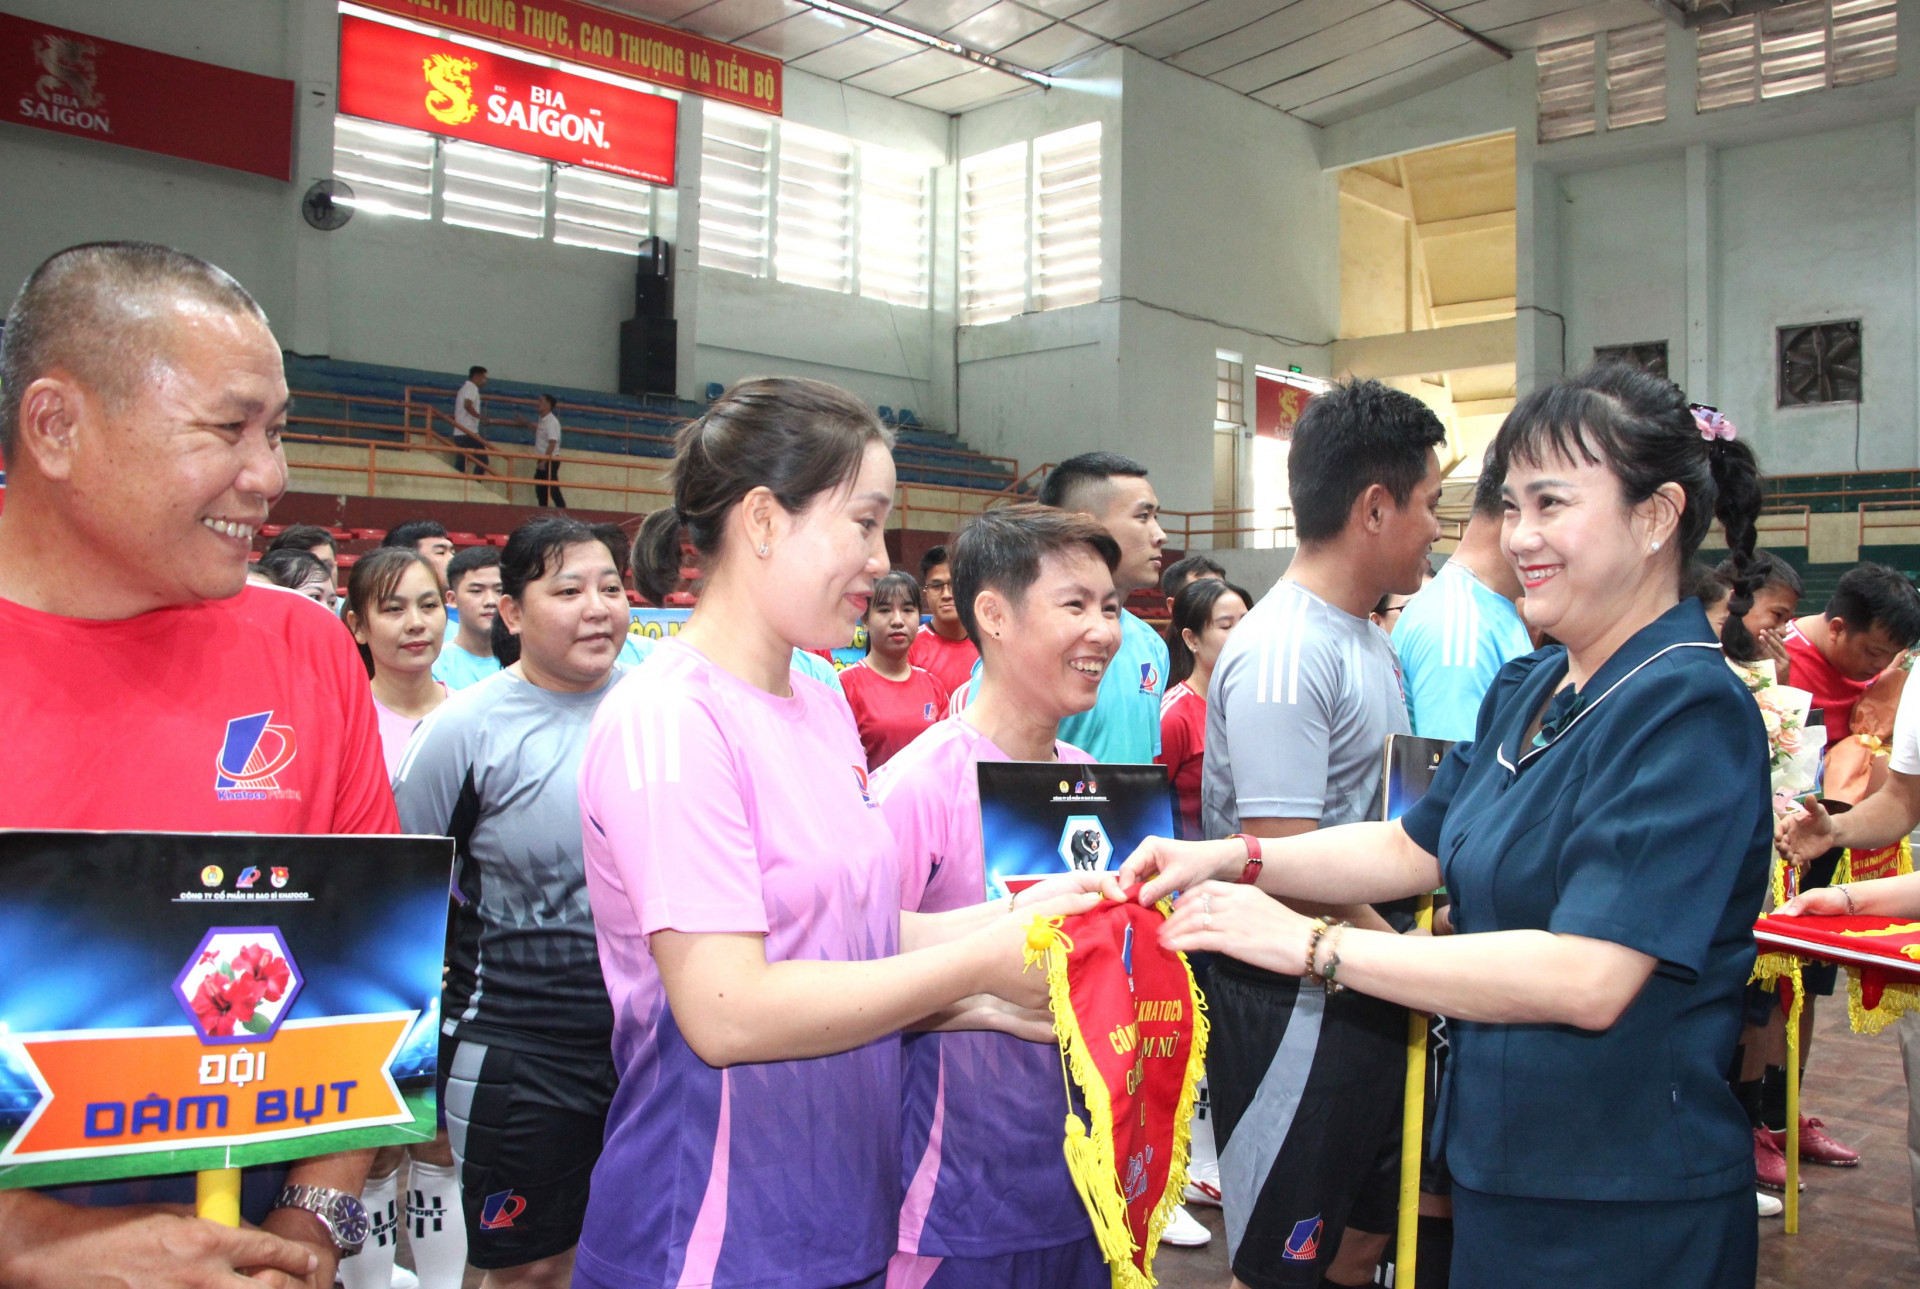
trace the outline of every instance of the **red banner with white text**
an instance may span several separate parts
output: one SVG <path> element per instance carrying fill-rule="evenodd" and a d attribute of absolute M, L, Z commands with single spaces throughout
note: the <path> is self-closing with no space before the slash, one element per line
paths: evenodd
<path fill-rule="evenodd" d="M 453 137 L 568 164 L 582 165 L 666 186 L 673 185 L 678 104 L 670 97 L 617 86 L 352 16 L 342 16 L 338 104 L 343 113 Z"/>
<path fill-rule="evenodd" d="M 776 115 L 782 112 L 782 63 L 777 59 L 572 0 L 544 0 L 537 4 L 506 0 L 356 0 L 363 6 L 411 19 Z"/>
<path fill-rule="evenodd" d="M 0 12 L 0 119 L 285 180 L 291 179 L 294 82 L 165 54 Z"/>

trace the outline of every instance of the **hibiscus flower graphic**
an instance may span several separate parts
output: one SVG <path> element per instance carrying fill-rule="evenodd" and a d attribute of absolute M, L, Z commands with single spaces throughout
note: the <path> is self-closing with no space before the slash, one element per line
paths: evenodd
<path fill-rule="evenodd" d="M 242 949 L 234 958 L 232 966 L 236 983 L 247 979 L 259 986 L 260 998 L 267 1002 L 277 1002 L 283 997 L 290 982 L 291 973 L 285 960 L 275 955 L 267 945 L 251 944 Z"/>
<path fill-rule="evenodd" d="M 230 979 L 215 971 L 203 979 L 192 1000 L 192 1008 L 204 1032 L 210 1036 L 224 1037 L 233 1035 L 235 1027 L 252 1019 L 262 999 L 264 992 L 260 983 L 249 975 L 241 975 Z"/>

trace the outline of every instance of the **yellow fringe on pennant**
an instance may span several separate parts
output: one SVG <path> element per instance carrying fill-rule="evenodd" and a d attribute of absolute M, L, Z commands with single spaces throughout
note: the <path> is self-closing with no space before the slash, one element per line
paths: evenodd
<path fill-rule="evenodd" d="M 1836 886 L 1848 884 L 1858 879 L 1853 874 L 1853 850 L 1849 849 L 1843 853 L 1830 884 Z M 1906 875 L 1913 871 L 1913 862 L 1910 838 L 1901 838 L 1894 871 L 1886 876 Z M 1776 908 L 1779 901 L 1776 896 Z"/>
<path fill-rule="evenodd" d="M 1066 960 L 1074 945 L 1062 928 L 1065 919 L 1036 917 L 1028 930 L 1024 961 L 1029 966 L 1045 958 L 1053 1023 L 1062 1053 L 1063 1071 L 1079 1084 L 1093 1122 L 1091 1133 L 1069 1105 L 1063 1149 L 1071 1177 L 1089 1213 L 1099 1247 L 1111 1270 L 1113 1289 L 1154 1289 L 1157 1279 L 1134 1264 L 1136 1245 L 1127 1221 L 1127 1203 L 1118 1175 L 1110 1094 L 1088 1048 L 1072 1006 Z M 1176 1112 L 1173 1153 L 1166 1190 L 1148 1221 L 1148 1267 L 1174 1208 L 1179 1205 L 1187 1179 L 1193 1107 L 1202 1075 L 1208 1031 L 1204 1001 L 1183 954 L 1194 1021 L 1193 1041 Z M 1164 900 L 1158 906 L 1163 915 L 1171 915 L 1171 905 Z"/>
<path fill-rule="evenodd" d="M 1851 1025 L 1856 1033 L 1872 1035 L 1879 1033 L 1907 1012 L 1920 1010 L 1920 987 L 1905 983 L 1891 982 L 1885 985 L 1878 1007 L 1865 1009 L 1858 971 L 1848 968 L 1848 1008 Z"/>

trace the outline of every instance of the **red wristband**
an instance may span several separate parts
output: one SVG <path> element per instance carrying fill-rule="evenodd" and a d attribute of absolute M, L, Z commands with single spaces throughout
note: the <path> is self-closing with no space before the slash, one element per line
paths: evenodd
<path fill-rule="evenodd" d="M 1237 881 L 1241 884 L 1256 884 L 1263 867 L 1262 849 L 1258 838 L 1250 834 L 1236 833 L 1231 836 L 1243 841 L 1247 849 L 1249 859 Z"/>

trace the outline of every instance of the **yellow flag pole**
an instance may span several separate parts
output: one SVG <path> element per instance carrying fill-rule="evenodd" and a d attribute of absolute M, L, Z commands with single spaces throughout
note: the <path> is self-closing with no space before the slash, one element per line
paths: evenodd
<path fill-rule="evenodd" d="M 1786 1019 L 1787 1053 L 1787 1096 L 1785 1134 L 1786 1173 L 1784 1203 L 1784 1233 L 1797 1234 L 1799 1230 L 1799 1182 L 1800 1160 L 1799 1136 L 1800 1052 L 1801 1044 L 1800 1025 L 1804 1000 L 1801 975 L 1797 972 L 1790 978 L 1794 993 L 1789 1013 Z"/>
<path fill-rule="evenodd" d="M 240 1221 L 241 1170 L 236 1168 L 200 1170 L 196 1175 L 196 1213 L 200 1218 L 230 1227 L 239 1227 Z"/>
<path fill-rule="evenodd" d="M 1415 1289 L 1417 1244 L 1429 1018 L 1424 1012 L 1409 1012 L 1397 1241 L 1394 1282 L 1397 1289 Z M 1423 894 L 1417 902 L 1417 925 L 1422 931 L 1432 930 L 1433 896 Z"/>

